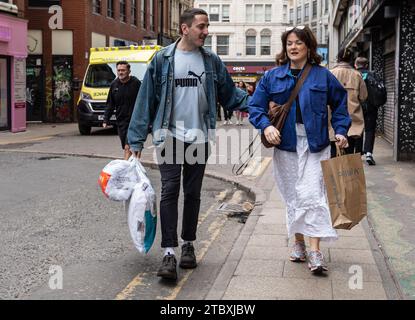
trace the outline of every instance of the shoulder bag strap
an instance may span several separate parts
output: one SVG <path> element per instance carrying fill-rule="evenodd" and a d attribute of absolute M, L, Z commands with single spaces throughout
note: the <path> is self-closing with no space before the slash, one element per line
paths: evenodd
<path fill-rule="evenodd" d="M 288 101 L 284 104 L 284 108 L 285 108 L 287 112 L 290 108 L 294 100 L 297 96 L 302 86 L 310 71 L 312 67 L 311 64 L 307 63 L 305 68 L 302 73 L 295 87 L 291 93 L 291 94 Z"/>

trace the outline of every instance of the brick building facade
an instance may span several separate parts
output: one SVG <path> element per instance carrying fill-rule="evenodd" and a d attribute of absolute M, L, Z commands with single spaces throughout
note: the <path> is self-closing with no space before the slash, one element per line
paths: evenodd
<path fill-rule="evenodd" d="M 156 43 L 158 39 L 162 39 L 164 43 L 173 41 L 169 28 L 170 22 L 164 18 L 163 37 L 159 36 L 160 30 L 160 4 L 169 2 L 156 0 L 62 0 L 58 1 L 40 0 L 26 0 L 24 5 L 29 22 L 28 29 L 27 87 L 28 94 L 27 121 L 62 122 L 76 121 L 75 107 L 79 92 L 72 89 L 73 80 L 82 80 L 88 63 L 90 47 L 117 46 L 140 44 L 144 41 Z M 62 26 L 60 26 L 56 14 L 60 14 L 58 6 L 55 11 L 53 5 L 61 6 L 62 20 Z M 169 17 L 169 6 L 163 5 L 163 17 Z M 50 22 L 55 27 L 59 29 L 50 29 Z"/>

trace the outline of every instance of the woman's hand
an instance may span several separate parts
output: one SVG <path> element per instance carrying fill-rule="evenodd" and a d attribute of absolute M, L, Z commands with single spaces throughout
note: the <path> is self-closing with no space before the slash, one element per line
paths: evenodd
<path fill-rule="evenodd" d="M 335 137 L 336 141 L 336 145 L 340 147 L 341 148 L 346 148 L 350 145 L 348 145 L 348 141 L 346 137 L 342 135 L 338 134 L 336 134 Z"/>
<path fill-rule="evenodd" d="M 275 145 L 279 145 L 281 142 L 281 136 L 279 131 L 273 126 L 269 126 L 264 130 L 264 134 L 266 138 L 269 143 Z"/>

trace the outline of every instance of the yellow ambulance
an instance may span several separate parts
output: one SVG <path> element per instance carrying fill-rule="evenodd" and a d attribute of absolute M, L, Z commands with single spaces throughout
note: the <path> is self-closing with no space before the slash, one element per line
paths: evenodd
<path fill-rule="evenodd" d="M 111 83 L 116 77 L 116 63 L 119 61 L 127 61 L 131 66 L 131 74 L 142 81 L 148 65 L 157 51 L 161 49 L 161 46 L 153 45 L 155 46 L 138 46 L 116 47 L 109 47 L 91 48 L 90 53 L 89 64 L 82 84 L 81 91 L 77 104 L 78 122 L 79 131 L 81 135 L 90 135 L 92 127 L 102 127 L 107 97 Z M 110 124 L 115 124 L 115 115 L 111 115 Z"/>

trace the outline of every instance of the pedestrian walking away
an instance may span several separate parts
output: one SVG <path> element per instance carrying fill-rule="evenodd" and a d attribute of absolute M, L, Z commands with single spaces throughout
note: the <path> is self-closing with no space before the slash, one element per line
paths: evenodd
<path fill-rule="evenodd" d="M 117 130 L 121 143 L 122 148 L 124 151 L 124 159 L 127 160 L 131 155 L 130 147 L 127 141 L 127 133 L 129 124 L 137 97 L 141 84 L 140 80 L 134 76 L 131 76 L 131 69 L 130 64 L 126 61 L 120 61 L 116 63 L 117 77 L 112 83 L 108 94 L 106 110 L 105 110 L 103 126 L 105 129 L 108 125 L 109 121 L 115 110 Z"/>
<path fill-rule="evenodd" d="M 358 153 L 362 152 L 364 120 L 362 104 L 366 101 L 368 95 L 366 85 L 360 73 L 351 66 L 353 55 L 352 51 L 345 49 L 339 51 L 337 58 L 337 63 L 331 71 L 348 92 L 347 101 L 348 111 L 352 120 L 352 124 L 347 134 L 349 147 L 345 150 L 347 154 Z M 336 157 L 336 150 L 334 142 L 331 143 L 331 156 Z M 330 135 L 333 142 L 333 131 L 332 130 Z"/>
<path fill-rule="evenodd" d="M 383 105 L 386 100 L 386 91 L 384 88 L 383 84 L 378 84 L 374 73 L 369 71 L 368 68 L 369 64 L 367 59 L 363 57 L 358 57 L 355 61 L 355 67 L 361 74 L 367 88 L 368 94 L 368 99 L 362 104 L 363 108 L 364 122 L 365 123 L 364 134 L 363 154 L 365 154 L 366 162 L 370 165 L 375 165 L 376 163 L 373 157 L 373 152 L 376 130 L 376 125 L 378 114 L 378 108 Z M 379 95 L 378 99 L 371 99 L 378 95 Z M 381 88 L 380 92 L 377 88 Z"/>
<path fill-rule="evenodd" d="M 256 88 L 249 105 L 250 122 L 263 133 L 269 143 L 275 145 L 273 157 L 274 178 L 287 207 L 286 214 L 288 237 L 294 237 L 294 246 L 289 258 L 292 262 L 304 262 L 308 260 L 308 267 L 314 273 L 320 273 L 328 270 L 320 246 L 320 240 L 337 240 L 337 234 L 332 226 L 320 161 L 330 158 L 330 145 L 328 127 L 328 104 L 332 109 L 331 123 L 335 131 L 338 146 L 344 148 L 348 146 L 346 137 L 351 121 L 347 111 L 347 92 L 335 77 L 325 68 L 320 66 L 321 58 L 316 52 L 317 42 L 309 27 L 300 26 L 286 29 L 282 36 L 282 51 L 277 57 L 277 67 L 266 72 Z M 292 91 L 305 69 L 310 71 L 290 109 L 281 133 L 271 124 L 268 114 L 269 105 L 282 105 L 288 101 Z M 310 238 L 310 249 L 307 253 L 304 235 Z"/>
<path fill-rule="evenodd" d="M 239 125 L 243 125 L 243 121 L 245 117 L 247 117 L 248 114 L 246 112 L 240 111 L 235 111 L 235 113 L 237 120 L 236 124 Z M 239 81 L 238 86 L 240 89 L 245 91 L 248 92 L 247 90 L 247 86 L 246 85 L 243 81 Z"/>
<path fill-rule="evenodd" d="M 157 52 L 146 72 L 134 110 L 128 131 L 128 140 L 135 156 L 140 157 L 147 136 L 150 130 L 153 137 L 153 144 L 157 146 L 157 153 L 162 185 L 160 205 L 161 238 L 161 246 L 164 250 L 164 256 L 157 275 L 167 279 L 177 279 L 177 274 L 175 248 L 179 246 L 177 233 L 178 215 L 178 200 L 181 183 L 181 177 L 183 174 L 183 185 L 184 201 L 181 238 L 183 242 L 179 267 L 184 268 L 195 268 L 197 264 L 195 251 L 193 243 L 196 239 L 197 228 L 201 197 L 200 195 L 207 159 L 209 155 L 209 141 L 213 137 L 210 131 L 216 127 L 216 100 L 227 110 L 241 109 L 247 110 L 248 94 L 236 88 L 224 64 L 217 55 L 203 47 L 208 31 L 209 22 L 207 13 L 203 9 L 192 8 L 184 11 L 180 18 L 180 37 L 176 42 Z"/>

